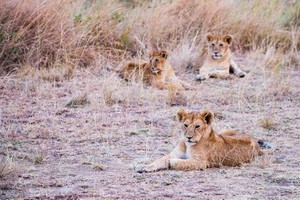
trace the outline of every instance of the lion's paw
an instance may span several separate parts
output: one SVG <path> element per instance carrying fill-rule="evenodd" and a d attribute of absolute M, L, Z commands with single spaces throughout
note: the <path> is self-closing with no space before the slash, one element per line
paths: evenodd
<path fill-rule="evenodd" d="M 203 76 L 199 74 L 197 76 L 196 74 L 195 80 L 198 81 L 203 81 L 207 79 L 207 77 L 205 76 Z"/>
<path fill-rule="evenodd" d="M 143 173 L 152 172 L 156 170 L 150 168 L 150 167 L 143 165 L 145 166 L 137 166 L 135 169 L 136 172 L 141 173 Z"/>
<path fill-rule="evenodd" d="M 246 76 L 246 73 L 242 71 L 240 72 L 236 75 L 240 78 L 242 78 Z"/>

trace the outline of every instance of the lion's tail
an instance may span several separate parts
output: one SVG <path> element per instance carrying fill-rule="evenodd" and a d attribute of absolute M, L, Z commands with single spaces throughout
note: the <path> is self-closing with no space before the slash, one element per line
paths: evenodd
<path fill-rule="evenodd" d="M 259 154 L 260 156 L 268 154 L 272 154 L 274 152 L 275 148 L 273 144 L 267 141 L 263 140 L 258 140 L 258 143 L 260 147 Z M 265 150 L 262 150 L 263 149 Z"/>

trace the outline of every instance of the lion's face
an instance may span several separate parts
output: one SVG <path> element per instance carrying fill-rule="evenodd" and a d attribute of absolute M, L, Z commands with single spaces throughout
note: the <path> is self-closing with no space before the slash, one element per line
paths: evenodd
<path fill-rule="evenodd" d="M 183 132 L 184 140 L 188 143 L 192 144 L 196 143 L 202 139 L 202 138 L 209 129 L 211 129 L 211 125 L 214 120 L 214 115 L 213 113 L 209 111 L 197 112 L 186 112 L 185 110 L 181 109 L 177 112 L 177 118 L 180 123 L 181 121 L 181 124 Z"/>
<path fill-rule="evenodd" d="M 216 36 L 210 33 L 207 35 L 208 45 L 208 50 L 209 54 L 213 59 L 218 60 L 225 56 L 228 53 L 230 45 L 231 45 L 233 38 L 231 35 Z"/>
<path fill-rule="evenodd" d="M 158 73 L 164 69 L 166 65 L 166 61 L 168 57 L 168 53 L 166 51 L 162 50 L 161 51 L 157 51 L 149 52 L 150 64 L 151 71 L 153 74 L 157 74 Z"/>

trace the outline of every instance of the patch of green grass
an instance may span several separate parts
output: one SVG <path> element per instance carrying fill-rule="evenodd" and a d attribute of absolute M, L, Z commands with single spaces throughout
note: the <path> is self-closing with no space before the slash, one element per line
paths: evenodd
<path fill-rule="evenodd" d="M 80 24 L 83 20 L 82 14 L 80 13 L 78 14 L 76 14 L 73 19 L 74 24 Z"/>
<path fill-rule="evenodd" d="M 122 32 L 120 39 L 120 44 L 122 49 L 126 49 L 132 42 L 130 38 L 130 31 L 128 30 L 126 30 Z"/>

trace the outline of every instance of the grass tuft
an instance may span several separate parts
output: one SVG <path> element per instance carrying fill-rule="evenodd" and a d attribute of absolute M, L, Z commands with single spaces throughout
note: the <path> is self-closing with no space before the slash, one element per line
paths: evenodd
<path fill-rule="evenodd" d="M 4 157 L 6 158 L 2 158 L 0 165 L 0 178 L 4 178 L 9 176 L 14 173 L 15 169 L 12 158 L 8 156 Z"/>
<path fill-rule="evenodd" d="M 90 158 L 86 158 L 86 160 L 81 164 L 90 165 L 91 165 L 93 169 L 97 170 L 98 171 L 103 171 L 104 169 L 104 168 L 99 162 L 95 161 L 93 160 L 95 159 Z"/>
<path fill-rule="evenodd" d="M 275 129 L 276 129 L 276 125 L 272 119 L 270 118 L 264 118 L 259 120 L 259 124 L 262 128 L 270 130 Z"/>
<path fill-rule="evenodd" d="M 66 107 L 73 108 L 83 107 L 91 102 L 88 99 L 87 94 L 84 94 L 84 95 L 77 97 L 73 99 L 66 104 Z"/>

